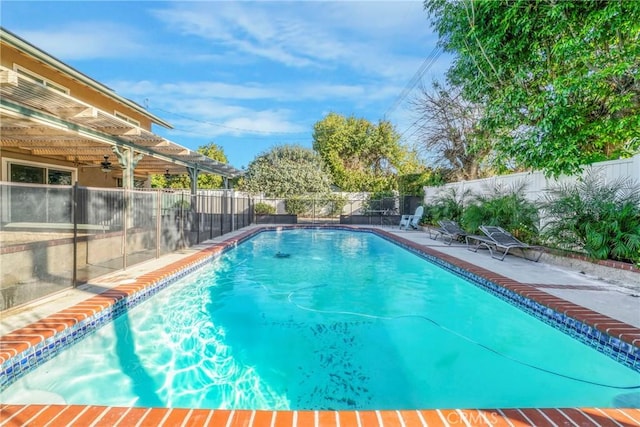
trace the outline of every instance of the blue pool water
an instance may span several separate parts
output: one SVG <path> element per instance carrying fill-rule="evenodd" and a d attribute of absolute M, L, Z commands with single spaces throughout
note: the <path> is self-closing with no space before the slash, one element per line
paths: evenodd
<path fill-rule="evenodd" d="M 321 230 L 289 230 L 260 233 L 205 267 L 149 299 L 21 379 L 2 393 L 2 401 L 109 405 L 261 409 L 369 409 L 628 406 L 637 405 L 640 374 L 620 364 L 460 278 L 371 233 Z"/>

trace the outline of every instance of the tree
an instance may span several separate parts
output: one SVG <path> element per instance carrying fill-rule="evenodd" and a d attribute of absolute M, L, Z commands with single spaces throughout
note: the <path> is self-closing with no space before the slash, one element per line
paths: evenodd
<path fill-rule="evenodd" d="M 221 163 L 228 163 L 228 160 L 224 152 L 223 148 L 212 142 L 208 144 L 197 148 L 197 152 Z M 215 189 L 222 188 L 223 184 L 223 177 L 215 174 L 201 173 L 198 176 L 198 188 L 207 189 Z"/>
<path fill-rule="evenodd" d="M 191 187 L 191 180 L 189 174 L 185 173 L 184 174 L 176 175 L 167 178 L 163 175 L 151 175 L 152 188 L 165 188 L 188 189 Z M 209 144 L 198 147 L 197 152 L 212 159 L 216 160 L 222 163 L 228 163 L 227 158 L 222 148 L 211 141 Z M 198 173 L 198 189 L 215 189 L 222 188 L 223 182 L 223 178 L 218 175 L 206 173 Z"/>
<path fill-rule="evenodd" d="M 423 87 L 419 96 L 413 103 L 413 108 L 419 115 L 418 121 L 419 127 L 418 135 L 419 143 L 434 159 L 436 165 L 450 171 L 449 178 L 455 180 L 472 180 L 482 177 L 482 163 L 491 151 L 491 145 L 487 135 L 480 126 L 483 110 L 481 105 L 466 101 L 458 88 L 444 86 L 434 81 L 431 91 Z"/>
<path fill-rule="evenodd" d="M 640 1 L 588 1 L 522 0 L 500 1 L 454 0 L 427 0 L 424 6 L 440 36 L 440 44 L 447 51 L 455 53 L 456 59 L 446 75 L 452 84 L 463 88 L 463 97 L 486 107 L 482 125 L 496 138 L 496 150 L 506 159 L 513 159 L 519 165 L 544 171 L 548 175 L 571 174 L 580 171 L 583 165 L 597 161 L 631 155 L 640 148 Z"/>
<path fill-rule="evenodd" d="M 334 183 L 344 191 L 362 191 L 377 192 L 397 189 L 397 173 L 414 172 L 411 168 L 416 166 L 415 159 L 408 150 L 399 144 L 400 137 L 393 127 L 390 122 L 382 120 L 376 125 L 362 118 L 346 117 L 335 113 L 331 113 L 314 125 L 313 140 L 313 148 L 317 151 L 329 168 Z"/>
<path fill-rule="evenodd" d="M 258 156 L 249 164 L 243 180 L 240 185 L 240 189 L 252 193 L 263 193 L 268 197 L 287 197 L 308 194 L 327 194 L 330 190 L 330 176 L 325 172 L 322 160 L 315 151 L 296 145 L 282 145 L 274 147 L 269 151 Z"/>

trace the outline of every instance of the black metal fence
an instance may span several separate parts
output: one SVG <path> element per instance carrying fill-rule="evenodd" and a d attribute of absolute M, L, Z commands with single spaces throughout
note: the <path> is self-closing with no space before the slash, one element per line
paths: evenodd
<path fill-rule="evenodd" d="M 2 295 L 1 311 L 44 296 L 56 291 L 85 283 L 92 279 L 217 237 L 254 223 L 334 223 L 390 226 L 397 225 L 402 214 L 413 213 L 421 200 L 415 197 L 405 196 L 372 199 L 366 194 L 357 195 L 345 193 L 328 196 L 310 196 L 281 199 L 254 198 L 231 190 L 205 190 L 193 195 L 189 192 L 180 190 L 132 190 L 53 185 L 32 185 L 0 182 L 0 291 Z"/>
<path fill-rule="evenodd" d="M 270 224 L 277 223 L 308 223 L 321 224 L 332 223 L 378 225 L 391 225 L 399 223 L 401 215 L 408 214 L 413 214 L 422 201 L 420 197 L 404 195 L 371 199 L 368 193 L 338 193 L 328 197 L 315 195 L 301 196 L 286 198 L 255 198 L 256 223 Z"/>
<path fill-rule="evenodd" d="M 182 191 L 156 190 L 132 190 L 51 185 L 30 185 L 0 182 L 0 291 L 2 298 L 0 309 L 4 310 L 63 289 L 87 282 L 93 278 L 206 241 L 246 226 L 253 222 L 253 202 L 248 196 L 228 190 L 202 191 L 195 195 Z"/>

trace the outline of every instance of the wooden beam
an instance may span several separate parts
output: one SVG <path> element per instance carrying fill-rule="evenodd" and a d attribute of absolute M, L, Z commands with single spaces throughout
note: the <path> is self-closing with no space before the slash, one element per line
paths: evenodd
<path fill-rule="evenodd" d="M 100 131 L 106 133 L 113 135 L 126 136 L 139 136 L 141 133 L 140 129 L 135 127 L 127 127 L 105 126 L 96 126 L 95 129 Z"/>
<path fill-rule="evenodd" d="M 37 139 L 33 138 L 24 140 L 4 140 L 0 141 L 0 147 L 21 147 L 40 148 L 63 147 L 95 147 L 99 148 L 108 147 L 110 145 L 97 143 L 90 140 L 82 140 L 75 138 L 69 137 L 69 139 L 63 140 L 65 139 L 56 140 L 50 136 L 46 136 L 41 139 Z"/>
<path fill-rule="evenodd" d="M 106 151 L 108 151 L 108 147 L 104 146 L 98 147 L 37 147 L 39 148 L 25 147 L 28 149 L 35 155 L 79 155 L 81 154 L 86 155 L 90 155 L 103 156 Z"/>
<path fill-rule="evenodd" d="M 15 126 L 6 127 L 4 123 L 0 129 L 0 134 L 2 137 L 11 136 L 45 136 L 55 134 L 59 134 L 62 132 L 60 130 L 54 129 L 44 126 L 15 127 Z"/>
<path fill-rule="evenodd" d="M 46 109 L 59 117 L 65 119 L 94 119 L 98 117 L 98 111 L 95 107 L 75 106 L 66 106 L 62 107 L 51 107 Z"/>
<path fill-rule="evenodd" d="M 0 87 L 10 86 L 17 87 L 18 85 L 18 74 L 14 71 L 3 67 L 0 71 Z"/>

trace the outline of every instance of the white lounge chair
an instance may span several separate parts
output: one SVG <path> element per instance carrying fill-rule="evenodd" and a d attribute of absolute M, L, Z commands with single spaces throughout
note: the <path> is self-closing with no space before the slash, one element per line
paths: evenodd
<path fill-rule="evenodd" d="M 418 228 L 418 224 L 423 215 L 424 210 L 423 206 L 418 206 L 414 214 L 412 215 L 402 215 L 399 226 L 400 229 L 405 228 L 403 229 L 408 230 L 409 228 L 416 229 Z"/>

